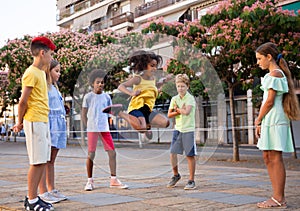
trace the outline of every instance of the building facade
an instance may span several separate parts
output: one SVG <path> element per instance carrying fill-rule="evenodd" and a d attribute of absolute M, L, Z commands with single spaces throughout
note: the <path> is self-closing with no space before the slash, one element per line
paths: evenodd
<path fill-rule="evenodd" d="M 206 12 L 214 7 L 221 0 L 57 0 L 57 25 L 62 28 L 78 31 L 82 30 L 88 32 L 105 30 L 109 29 L 121 33 L 125 33 L 129 31 L 141 31 L 141 25 L 145 23 L 150 19 L 156 17 L 163 17 L 166 22 L 171 22 L 175 21 L 184 22 L 184 20 L 192 21 L 196 19 L 200 19 Z M 206 103 L 200 101 L 199 110 L 200 116 L 204 117 L 199 120 L 198 128 L 199 134 L 197 137 L 198 142 L 204 142 L 208 139 L 214 138 L 218 143 L 232 143 L 229 102 L 226 100 L 222 102 L 214 102 L 209 105 L 214 108 L 208 108 Z M 237 97 L 235 101 L 236 105 L 237 138 L 240 143 L 251 144 L 256 144 L 253 125 L 254 119 L 254 112 L 251 99 L 251 90 L 246 95 Z M 153 47 L 152 50 L 161 55 L 167 57 L 173 54 L 173 49 L 171 45 L 166 42 Z M 292 9 L 296 11 L 300 8 L 300 4 L 298 0 L 280 0 L 278 5 L 286 9 Z M 210 130 L 215 127 L 217 130 Z"/>

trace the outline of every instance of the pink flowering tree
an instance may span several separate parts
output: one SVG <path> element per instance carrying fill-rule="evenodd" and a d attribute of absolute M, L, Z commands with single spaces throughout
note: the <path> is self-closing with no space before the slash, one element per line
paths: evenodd
<path fill-rule="evenodd" d="M 236 125 L 234 97 L 234 89 L 240 85 L 249 88 L 252 84 L 254 76 L 261 76 L 266 73 L 260 70 L 256 64 L 255 49 L 263 43 L 271 41 L 276 43 L 289 63 L 292 72 L 297 79 L 300 75 L 299 70 L 300 61 L 299 56 L 300 52 L 299 47 L 300 47 L 299 38 L 300 33 L 299 14 L 297 17 L 293 12 L 283 11 L 275 6 L 275 1 L 270 0 L 264 1 L 256 1 L 252 0 L 248 1 L 240 0 L 235 1 L 223 1 L 215 9 L 211 11 L 201 19 L 201 23 L 207 28 L 210 35 L 205 51 L 208 52 L 216 52 L 211 54 L 210 59 L 221 79 L 226 82 L 228 89 L 230 104 L 233 144 L 234 151 L 233 156 L 234 162 L 239 160 L 238 144 L 234 127 Z"/>
<path fill-rule="evenodd" d="M 2 83 L 0 87 L 0 92 L 3 99 L 8 104 L 17 103 L 19 99 L 21 91 L 21 78 L 26 68 L 31 64 L 33 60 L 31 56 L 30 50 L 29 48 L 32 37 L 28 36 L 25 36 L 21 39 L 17 39 L 9 40 L 5 46 L 0 49 L 0 68 L 2 69 L 9 68 L 9 72 L 7 80 L 7 83 Z"/>
<path fill-rule="evenodd" d="M 202 82 L 199 80 L 200 74 L 203 79 L 204 67 L 207 62 L 203 57 L 203 53 L 199 50 L 198 46 L 206 43 L 205 34 L 205 28 L 200 24 L 198 20 L 191 22 L 185 22 L 184 24 L 179 22 L 164 22 L 163 18 L 159 18 L 157 19 L 153 19 L 149 22 L 143 25 L 142 33 L 146 34 L 147 38 L 145 40 L 147 47 L 151 47 L 156 44 L 163 39 L 167 39 L 164 35 L 173 36 L 168 38 L 174 42 L 172 44 L 174 48 L 173 57 L 167 61 L 165 71 L 166 71 L 175 75 L 182 73 L 186 73 L 190 77 L 191 81 L 191 86 L 190 88 L 194 96 L 201 96 L 205 99 L 208 99 L 208 95 Z M 163 97 L 166 98 L 170 98 L 170 96 L 164 96 L 167 93 L 172 93 L 168 90 L 168 86 L 163 88 Z"/>
<path fill-rule="evenodd" d="M 300 50 L 299 36 L 300 28 L 300 17 L 289 11 L 283 11 L 280 7 L 276 7 L 274 0 L 232 0 L 220 2 L 214 10 L 209 11 L 206 15 L 202 17 L 200 22 L 187 22 L 183 25 L 192 27 L 183 27 L 182 31 L 178 31 L 178 36 L 189 41 L 194 46 L 199 48 L 207 57 L 217 72 L 220 78 L 226 85 L 229 96 L 230 104 L 233 146 L 233 161 L 239 161 L 238 142 L 236 138 L 235 125 L 236 125 L 235 119 L 234 91 L 237 87 L 242 86 L 246 88 L 251 88 L 255 76 L 259 77 L 266 74 L 256 66 L 255 49 L 261 44 L 270 41 L 276 43 L 283 54 L 284 58 L 288 61 L 294 77 L 299 78 Z M 151 32 L 168 33 L 165 29 L 166 23 L 152 21 L 143 31 L 149 33 Z M 180 71 L 184 69 L 175 60 L 170 63 L 172 71 Z M 191 66 L 189 61 L 188 68 Z"/>

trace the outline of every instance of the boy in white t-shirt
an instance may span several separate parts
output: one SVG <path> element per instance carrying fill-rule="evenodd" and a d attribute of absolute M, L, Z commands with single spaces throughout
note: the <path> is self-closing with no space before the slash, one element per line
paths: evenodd
<path fill-rule="evenodd" d="M 91 72 L 89 79 L 90 84 L 94 90 L 85 95 L 83 99 L 82 110 L 82 120 L 87 129 L 88 145 L 88 156 L 86 162 L 88 180 L 84 190 L 89 191 L 95 189 L 93 178 L 93 161 L 95 157 L 95 153 L 98 140 L 98 137 L 100 137 L 102 141 L 105 150 L 108 154 L 109 160 L 109 166 L 111 174 L 110 187 L 113 188 L 120 188 L 125 189 L 129 187 L 119 181 L 116 177 L 116 154 L 114 145 L 111 134 L 109 128 L 108 120 L 109 114 L 101 112 L 106 107 L 112 105 L 111 97 L 106 93 L 104 93 L 104 83 L 106 74 L 103 70 L 96 69 Z"/>

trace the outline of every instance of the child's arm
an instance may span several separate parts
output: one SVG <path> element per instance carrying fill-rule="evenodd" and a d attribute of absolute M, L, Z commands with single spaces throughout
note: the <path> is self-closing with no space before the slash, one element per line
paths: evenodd
<path fill-rule="evenodd" d="M 26 112 L 28 104 L 28 100 L 33 88 L 34 87 L 31 87 L 25 86 L 22 92 L 18 107 L 18 122 L 17 124 L 13 126 L 13 131 L 16 132 L 20 132 L 22 130 L 23 126 L 23 118 Z"/>
<path fill-rule="evenodd" d="M 172 118 L 180 114 L 180 113 L 177 112 L 177 109 L 169 109 L 168 112 L 168 116 L 167 114 L 168 118 Z"/>
<path fill-rule="evenodd" d="M 136 96 L 140 94 L 141 90 L 132 91 L 126 88 L 129 87 L 133 87 L 131 86 L 139 84 L 141 80 L 140 77 L 136 76 L 134 77 L 129 80 L 122 83 L 118 86 L 118 90 L 119 90 L 124 93 L 131 96 Z"/>
<path fill-rule="evenodd" d="M 175 101 L 174 103 L 174 107 L 169 109 L 168 112 L 167 116 L 169 117 L 167 118 L 172 118 L 180 114 L 180 113 L 177 112 L 178 107 Z M 172 102 L 171 103 L 172 105 Z"/>
<path fill-rule="evenodd" d="M 86 107 L 82 107 L 82 109 L 81 116 L 84 127 L 87 127 L 87 113 L 88 109 Z"/>
<path fill-rule="evenodd" d="M 180 114 L 185 115 L 189 115 L 192 109 L 192 105 L 187 105 L 186 107 L 185 103 L 182 107 L 183 108 L 177 108 L 177 110 L 176 111 Z"/>

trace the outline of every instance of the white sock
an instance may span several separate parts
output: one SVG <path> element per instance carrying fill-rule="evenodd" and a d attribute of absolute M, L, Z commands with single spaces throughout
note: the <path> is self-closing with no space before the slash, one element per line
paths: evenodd
<path fill-rule="evenodd" d="M 88 182 L 93 183 L 93 178 L 88 178 Z"/>
<path fill-rule="evenodd" d="M 37 196 L 35 199 L 29 200 L 28 198 L 28 202 L 31 204 L 33 204 L 37 202 L 38 200 Z"/>
<path fill-rule="evenodd" d="M 46 196 L 44 195 L 48 192 L 44 192 L 44 193 L 38 195 L 42 196 Z"/>
<path fill-rule="evenodd" d="M 116 179 L 116 176 L 111 176 L 111 179 Z"/>

